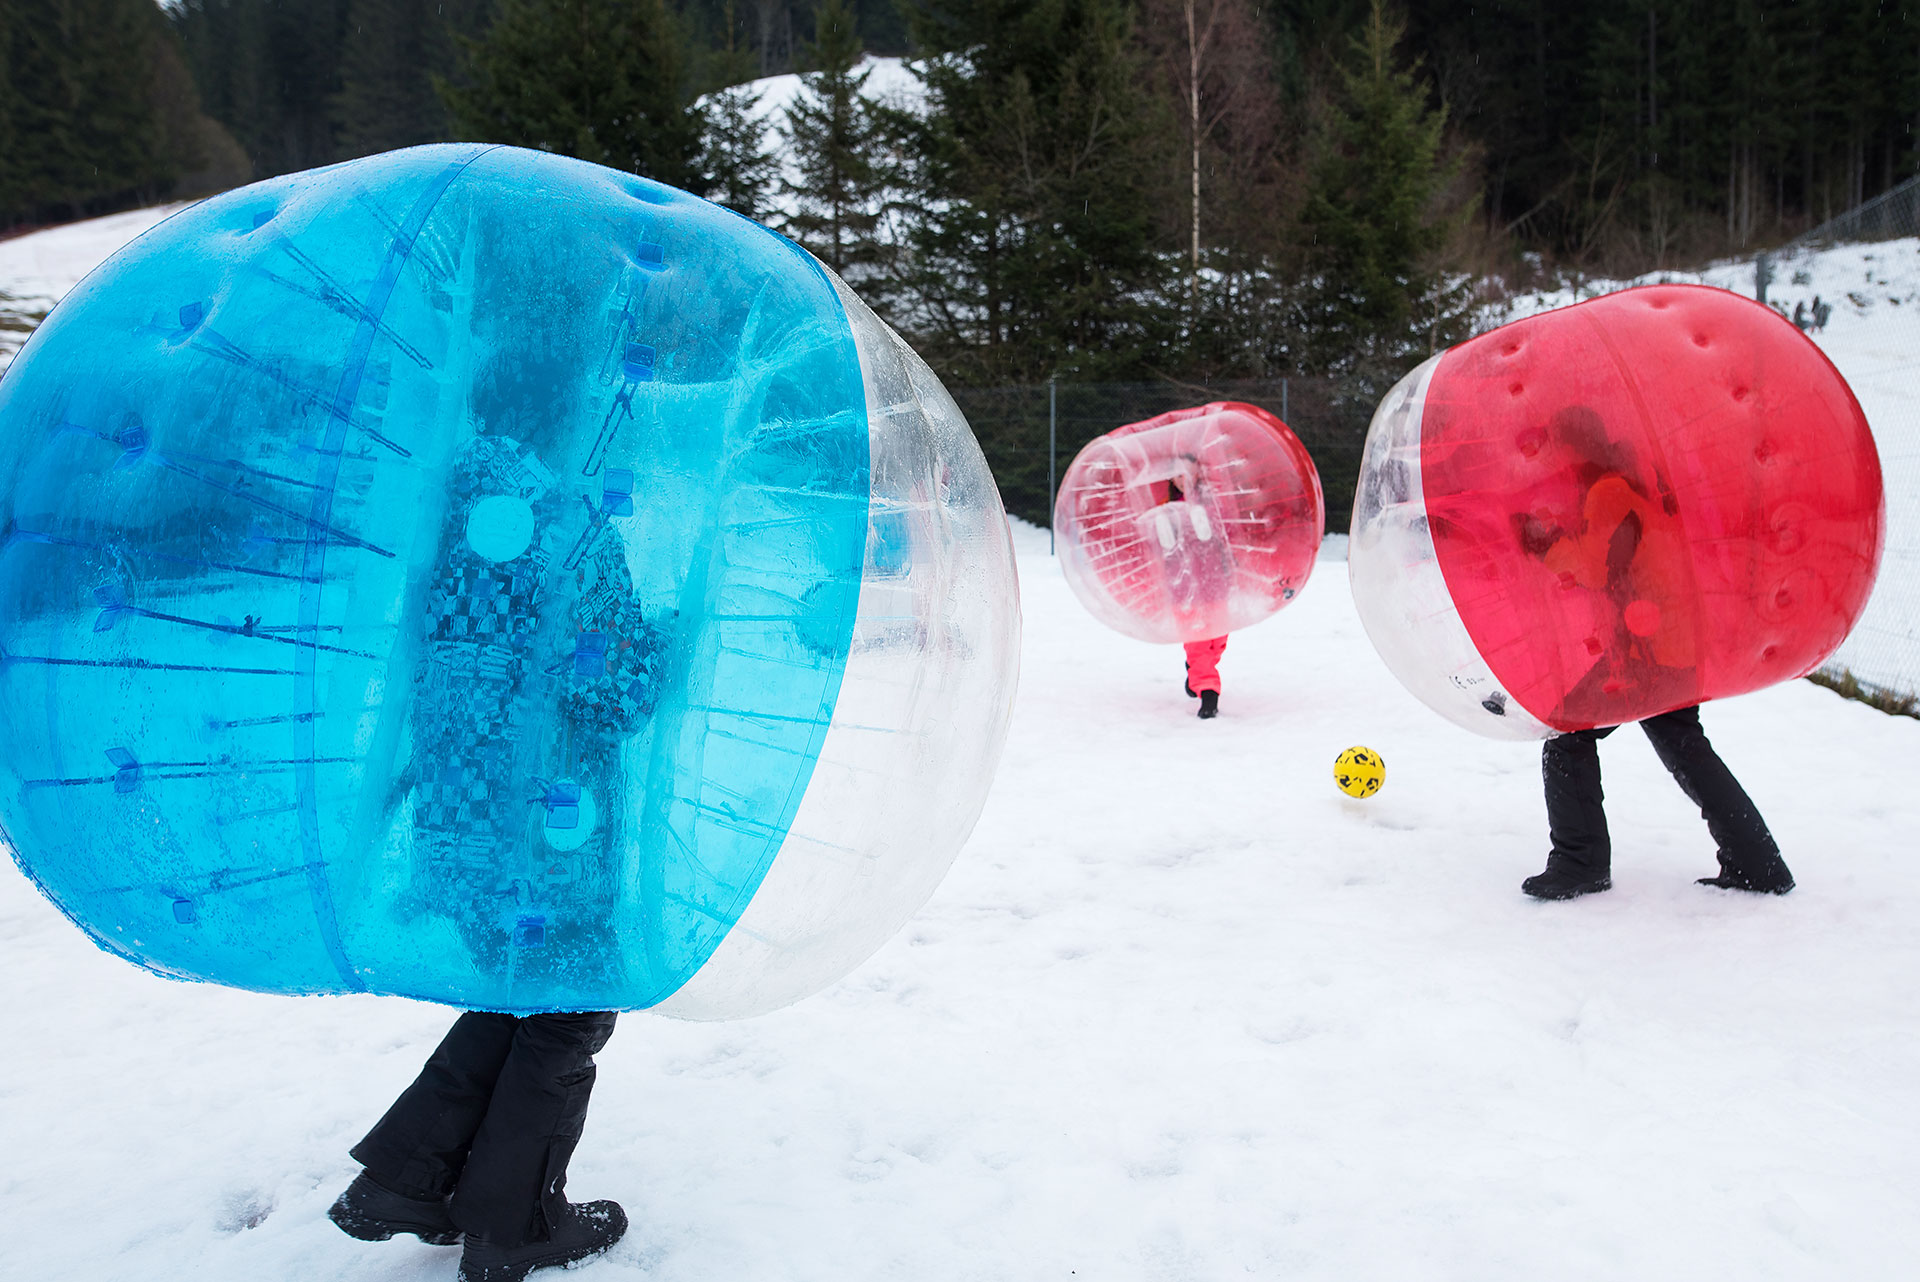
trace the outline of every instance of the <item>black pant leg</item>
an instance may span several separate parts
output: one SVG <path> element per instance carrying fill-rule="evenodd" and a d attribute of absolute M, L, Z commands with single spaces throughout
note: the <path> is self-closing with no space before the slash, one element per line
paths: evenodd
<path fill-rule="evenodd" d="M 1640 723 L 1659 757 L 1682 789 L 1699 808 L 1717 846 L 1720 865 L 1725 872 L 1745 874 L 1751 877 L 1770 876 L 1779 857 L 1778 847 L 1753 802 L 1711 746 L 1701 726 L 1698 706 L 1676 710 Z"/>
<path fill-rule="evenodd" d="M 422 1198 L 446 1198 L 455 1188 L 467 1159 L 468 1150 L 487 1113 L 502 1066 L 508 1057 L 520 1019 L 502 1014 L 468 1012 L 457 1020 L 417 1077 L 351 1154 L 377 1183 L 404 1195 Z"/>
<path fill-rule="evenodd" d="M 450 1206 L 451 1219 L 465 1232 L 506 1247 L 545 1237 L 551 1217 L 564 1202 L 566 1169 L 581 1134 L 596 1072 L 592 1057 L 610 1038 L 617 1015 L 611 1011 L 538 1015 L 521 1019 Z"/>
<path fill-rule="evenodd" d="M 1613 730 L 1609 728 L 1578 731 L 1553 737 L 1543 743 L 1542 768 L 1551 843 L 1548 868 L 1569 867 L 1594 876 L 1610 874 L 1611 845 L 1603 804 L 1604 799 L 1597 743 Z"/>

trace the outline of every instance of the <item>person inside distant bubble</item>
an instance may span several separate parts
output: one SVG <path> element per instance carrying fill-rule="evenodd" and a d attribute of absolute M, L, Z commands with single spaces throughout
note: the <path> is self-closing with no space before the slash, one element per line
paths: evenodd
<path fill-rule="evenodd" d="M 1556 413 L 1541 444 L 1563 462 L 1536 491 L 1547 503 L 1512 519 L 1521 550 L 1542 562 L 1591 612 L 1596 625 L 1587 645 L 1595 662 L 1567 693 L 1553 720 L 1594 723 L 1595 728 L 1562 734 L 1544 741 L 1542 763 L 1551 848 L 1544 871 L 1522 882 L 1522 891 L 1538 899 L 1565 899 L 1611 889 L 1611 847 L 1604 809 L 1597 743 L 1614 731 L 1627 707 L 1680 703 L 1673 710 L 1639 721 L 1660 759 L 1704 817 L 1717 848 L 1720 871 L 1700 884 L 1761 893 L 1787 894 L 1796 884 L 1760 813 L 1704 735 L 1699 716 L 1696 638 L 1686 596 L 1692 590 L 1676 499 L 1659 474 L 1643 478 L 1627 445 L 1609 438 L 1597 412 L 1579 405 Z"/>
<path fill-rule="evenodd" d="M 1200 492 L 1203 483 L 1192 460 L 1181 459 L 1169 480 L 1162 507 L 1167 509 L 1155 513 L 1154 528 L 1165 552 L 1168 584 L 1177 613 L 1193 613 L 1211 603 L 1207 596 L 1220 594 L 1231 581 L 1230 565 L 1222 575 L 1219 563 L 1225 550 L 1224 541 L 1217 539 Z M 1216 718 L 1222 685 L 1217 665 L 1229 639 L 1224 635 L 1184 643 L 1186 668 L 1185 693 L 1200 700 L 1199 719 Z"/>

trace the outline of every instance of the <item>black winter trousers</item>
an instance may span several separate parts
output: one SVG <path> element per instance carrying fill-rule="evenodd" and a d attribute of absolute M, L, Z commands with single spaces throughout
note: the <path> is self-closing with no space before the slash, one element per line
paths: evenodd
<path fill-rule="evenodd" d="M 1710 744 L 1701 727 L 1698 706 L 1675 710 L 1640 722 L 1655 751 L 1686 795 L 1698 806 L 1717 845 L 1722 872 L 1760 875 L 1778 856 L 1778 848 L 1756 807 Z M 1610 873 L 1611 847 L 1604 810 L 1598 742 L 1618 727 L 1571 732 L 1545 741 L 1542 760 L 1552 850 L 1548 865 L 1571 866 L 1594 875 Z"/>
<path fill-rule="evenodd" d="M 581 1136 L 596 1071 L 592 1058 L 609 1040 L 617 1016 L 612 1012 L 546 1014 L 524 1017 L 470 1011 L 457 1020 L 416 1079 L 351 1153 L 376 1183 L 407 1196 L 429 1199 L 451 1197 L 449 1216 L 462 1231 L 505 1247 L 543 1239 L 563 1200 L 567 1165 Z"/>

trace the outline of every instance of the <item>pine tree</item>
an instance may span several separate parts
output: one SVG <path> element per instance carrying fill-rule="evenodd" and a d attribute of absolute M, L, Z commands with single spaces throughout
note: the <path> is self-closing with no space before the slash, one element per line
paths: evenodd
<path fill-rule="evenodd" d="M 436 81 L 459 138 L 513 144 L 569 155 L 697 191 L 705 185 L 697 168 L 701 145 L 701 113 L 692 102 L 677 24 L 662 0 L 504 0 L 495 21 L 482 38 L 465 42 L 467 85 Z"/>
<path fill-rule="evenodd" d="M 16 90 L 13 69 L 14 59 L 16 11 L 12 6 L 0 6 L 0 227 L 4 227 L 24 217 L 28 186 L 26 175 L 27 154 L 19 128 L 25 105 Z"/>
<path fill-rule="evenodd" d="M 180 194 L 199 194 L 244 178 L 245 162 L 230 138 L 203 115 L 177 39 L 163 12 L 146 0 L 16 0 L 0 13 L 0 224 L 82 217 Z"/>
<path fill-rule="evenodd" d="M 267 66 L 266 7 L 262 0 L 182 0 L 170 12 L 206 112 L 230 131 L 252 161 L 255 178 L 268 172 L 262 161 L 261 133 L 272 128 L 278 110 L 270 106 L 270 74 Z"/>
<path fill-rule="evenodd" d="M 1454 168 L 1441 154 L 1446 110 L 1430 108 L 1414 67 L 1401 66 L 1397 48 L 1403 31 L 1377 0 L 1341 74 L 1341 91 L 1306 205 L 1303 222 L 1313 237 L 1311 302 L 1308 306 L 1312 363 L 1326 371 L 1356 373 L 1377 380 L 1396 376 L 1417 357 L 1465 336 L 1468 301 L 1441 269 L 1440 256 L 1465 210 L 1447 213 L 1437 208 Z"/>
<path fill-rule="evenodd" d="M 86 197 L 94 162 L 85 158 L 84 128 L 75 110 L 81 91 L 70 28 L 75 16 L 71 6 L 55 0 L 25 0 L 10 14 L 9 77 L 13 94 L 14 165 L 11 184 L 16 194 L 12 221 L 30 221 L 79 217 Z"/>
<path fill-rule="evenodd" d="M 929 0 L 914 17 L 919 46 L 934 52 L 919 70 L 928 92 L 928 115 L 903 126 L 903 146 L 917 200 L 903 211 L 913 259 L 901 273 L 900 311 L 920 331 L 931 358 L 962 382 L 999 383 L 1067 375 L 1126 377 L 1156 372 L 1170 335 L 1163 298 L 1168 260 L 1157 251 L 1154 193 L 1163 186 L 1166 122 L 1140 88 L 1145 76 L 1125 0 Z"/>
<path fill-rule="evenodd" d="M 158 125 L 160 154 L 165 158 L 172 189 L 161 193 L 176 199 L 199 197 L 248 182 L 252 166 L 244 151 L 227 130 L 204 113 L 178 32 L 156 8 L 148 16 L 151 35 L 148 50 L 152 110 Z"/>
<path fill-rule="evenodd" d="M 705 109 L 705 129 L 698 165 L 709 199 L 749 218 L 760 220 L 768 213 L 767 196 L 776 174 L 777 158 L 766 144 L 766 124 L 756 113 L 762 94 L 743 83 L 720 89 L 708 96 Z"/>
<path fill-rule="evenodd" d="M 862 94 L 869 73 L 857 70 L 863 51 L 852 13 L 843 0 L 826 0 L 814 11 L 815 35 L 804 54 L 809 68 L 802 76 L 802 88 L 787 108 L 785 128 L 798 181 L 783 179 L 781 186 L 792 207 L 781 228 L 842 276 L 860 277 L 880 259 L 883 249 L 874 236 L 880 220 L 885 180 L 876 156 L 880 143 L 880 123 Z"/>
<path fill-rule="evenodd" d="M 154 41 L 165 31 L 155 9 L 139 0 L 18 0 L 9 21 L 8 59 L 15 172 L 10 183 L 18 193 L 15 217 L 78 217 L 157 195 L 170 188 L 178 168 L 168 152 L 155 107 L 151 60 Z"/>
<path fill-rule="evenodd" d="M 444 104 L 434 90 L 433 78 L 452 76 L 456 69 L 455 33 L 472 36 L 482 28 L 488 5 L 482 0 L 349 0 L 344 26 L 338 89 L 330 105 L 339 157 L 346 158 L 451 138 L 451 124 Z"/>
<path fill-rule="evenodd" d="M 691 28 L 696 43 L 707 48 L 729 47 L 734 41 L 752 64 L 747 79 L 805 69 L 805 45 L 795 37 L 810 25 L 815 0 L 683 0 L 678 7 Z M 911 6 L 896 0 L 847 0 L 847 7 L 859 29 L 868 52 L 884 55 L 902 55 L 909 50 L 906 12 Z"/>
<path fill-rule="evenodd" d="M 1298 198 L 1285 149 L 1286 114 L 1273 64 L 1274 33 L 1252 0 L 1142 0 L 1139 12 L 1141 44 L 1154 69 L 1154 89 L 1167 100 L 1176 128 L 1169 137 L 1165 194 L 1157 197 L 1161 236 L 1179 249 L 1185 281 L 1166 303 L 1184 317 L 1176 367 L 1188 376 L 1265 377 L 1293 370 L 1297 342 L 1281 287 L 1290 281 Z"/>
<path fill-rule="evenodd" d="M 338 158 L 333 104 L 339 89 L 348 0 L 181 0 L 171 13 L 207 113 L 226 127 L 252 160 L 256 177 L 265 177 L 330 163 Z"/>
<path fill-rule="evenodd" d="M 767 195 L 777 173 L 778 160 L 767 145 L 768 122 L 758 113 L 763 94 L 746 82 L 754 78 L 755 56 L 737 42 L 740 28 L 732 0 L 726 0 L 717 20 L 722 45 L 710 55 L 706 83 L 716 86 L 705 99 L 704 130 L 698 166 L 708 198 L 749 218 L 760 219 L 767 213 Z"/>

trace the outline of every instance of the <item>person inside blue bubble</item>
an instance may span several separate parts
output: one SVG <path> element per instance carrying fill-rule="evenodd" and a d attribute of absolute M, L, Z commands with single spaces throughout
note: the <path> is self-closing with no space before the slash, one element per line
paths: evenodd
<path fill-rule="evenodd" d="M 606 826 L 587 817 L 592 795 L 621 806 L 620 744 L 651 716 L 663 629 L 644 619 L 618 539 L 607 537 L 606 503 L 597 510 L 544 485 L 537 441 L 485 434 L 468 446 L 453 475 L 458 502 L 441 532 L 438 566 L 425 595 L 423 670 L 408 790 L 395 804 L 410 807 L 415 858 L 433 882 L 461 887 L 455 924 L 474 964 L 485 971 L 513 967 L 526 978 L 569 976 L 616 951 L 581 908 L 604 899 L 621 870 Z M 435 1244 L 463 1243 L 460 1282 L 518 1282 L 536 1269 L 565 1265 L 604 1251 L 623 1236 L 628 1220 L 616 1201 L 572 1203 L 565 1196 L 567 1166 L 582 1134 L 595 1074 L 593 1057 L 611 1037 L 617 1015 L 609 1011 L 508 1014 L 475 1011 L 460 1016 L 415 1080 L 350 1154 L 365 1168 L 328 1212 L 348 1235 L 375 1242 L 406 1233 Z M 557 700 L 566 734 L 542 737 L 524 735 L 526 704 Z"/>
<path fill-rule="evenodd" d="M 383 1241 L 404 1233 L 441 1246 L 464 1241 L 459 1282 L 519 1282 L 536 1269 L 566 1265 L 605 1251 L 624 1235 L 628 1221 L 618 1202 L 606 1200 L 572 1204 L 565 1196 L 567 1167 L 581 1137 L 596 1071 L 592 1056 L 606 1045 L 617 1019 L 613 1012 L 555 1013 L 527 1017 L 469 1011 L 458 1019 L 415 1080 L 350 1154 L 365 1168 L 331 1207 L 329 1216 L 346 1234 L 366 1241 Z"/>

